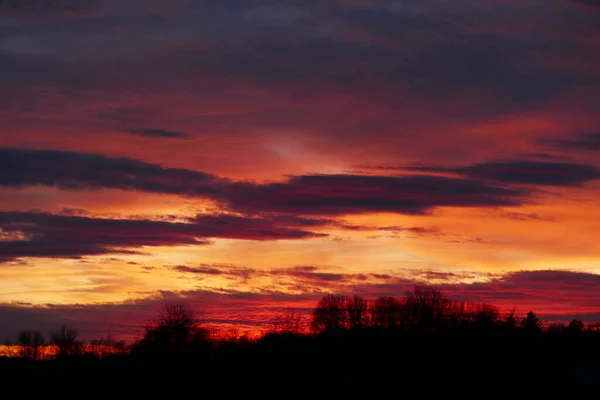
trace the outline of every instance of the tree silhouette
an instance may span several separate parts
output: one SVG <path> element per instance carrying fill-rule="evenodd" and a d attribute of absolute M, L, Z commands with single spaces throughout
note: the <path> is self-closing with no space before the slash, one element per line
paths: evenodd
<path fill-rule="evenodd" d="M 378 328 L 390 328 L 398 326 L 400 323 L 400 315 L 401 305 L 394 297 L 379 297 L 372 302 L 369 307 L 370 315 L 371 325 Z"/>
<path fill-rule="evenodd" d="M 543 324 L 537 315 L 537 314 L 532 311 L 529 311 L 523 321 L 522 326 L 526 332 L 531 333 L 540 333 L 543 328 Z"/>
<path fill-rule="evenodd" d="M 192 310 L 183 304 L 167 304 L 159 311 L 158 315 L 150 326 L 147 326 L 145 334 L 140 344 L 145 348 L 152 351 L 175 354 L 182 353 L 195 345 L 199 345 L 205 342 L 209 336 L 209 331 L 201 326 L 199 321 L 195 316 Z"/>
<path fill-rule="evenodd" d="M 78 340 L 77 342 L 78 332 L 76 329 L 69 327 L 65 325 L 61 325 L 61 327 L 51 335 L 51 341 L 58 349 L 58 357 L 64 357 L 73 355 L 78 354 L 81 348 L 81 344 Z"/>
<path fill-rule="evenodd" d="M 515 315 L 515 309 L 512 309 L 512 310 L 505 314 L 501 322 L 501 326 L 505 329 L 509 329 L 508 330 L 516 328 L 518 325 L 518 321 L 516 316 Z"/>
<path fill-rule="evenodd" d="M 473 311 L 472 322 L 476 327 L 486 329 L 490 329 L 494 327 L 499 319 L 500 313 L 499 309 L 495 306 L 487 303 L 477 304 L 478 305 L 473 306 Z"/>
<path fill-rule="evenodd" d="M 600 322 L 592 322 L 587 324 L 585 331 L 589 333 L 600 333 Z"/>
<path fill-rule="evenodd" d="M 567 327 L 568 332 L 570 332 L 576 334 L 581 334 L 584 332 L 585 326 L 584 324 L 581 320 L 577 319 L 573 319 L 569 324 Z"/>
<path fill-rule="evenodd" d="M 420 330 L 432 331 L 440 327 L 447 322 L 451 308 L 451 302 L 440 292 L 431 287 L 423 286 L 416 286 L 412 292 L 407 291 L 404 303 L 402 309 L 403 313 L 402 318 L 408 324 Z"/>
<path fill-rule="evenodd" d="M 33 360 L 38 360 L 42 358 L 41 350 L 43 347 L 45 341 L 43 336 L 41 332 L 37 331 L 21 331 L 18 336 L 19 345 L 20 345 L 19 353 L 22 358 Z"/>
<path fill-rule="evenodd" d="M 321 332 L 341 329 L 346 328 L 348 316 L 347 314 L 346 303 L 347 300 L 345 296 L 328 295 L 319 300 L 319 302 L 313 312 L 311 324 L 311 329 L 315 332 Z"/>
<path fill-rule="evenodd" d="M 348 324 L 349 328 L 354 329 L 359 329 L 364 327 L 368 325 L 367 302 L 365 299 L 356 295 L 346 301 L 346 306 L 348 317 Z"/>

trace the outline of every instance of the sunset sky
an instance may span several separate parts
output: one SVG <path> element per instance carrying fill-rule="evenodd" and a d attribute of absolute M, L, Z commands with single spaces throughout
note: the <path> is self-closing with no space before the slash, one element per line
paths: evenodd
<path fill-rule="evenodd" d="M 109 333 L 131 339 L 164 302 L 190 303 L 208 325 L 254 329 L 285 310 L 308 311 L 324 293 L 359 294 L 367 298 L 399 296 L 416 284 L 432 284 L 457 301 L 493 302 L 502 309 L 535 310 L 548 320 L 600 320 L 600 6 L 598 0 L 129 0 L 7 0 L 0 3 L 0 341 L 24 328 L 48 331 L 65 322 L 79 329 L 85 340 Z"/>

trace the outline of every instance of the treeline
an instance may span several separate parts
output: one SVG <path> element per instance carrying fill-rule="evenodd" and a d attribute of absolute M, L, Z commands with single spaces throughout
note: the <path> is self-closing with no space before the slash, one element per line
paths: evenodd
<path fill-rule="evenodd" d="M 400 298 L 388 297 L 367 300 L 359 296 L 328 295 L 319 300 L 311 314 L 289 313 L 273 317 L 262 337 L 234 336 L 226 338 L 216 335 L 196 317 L 190 308 L 182 304 L 166 305 L 145 328 L 141 339 L 130 345 L 107 338 L 85 344 L 77 339 L 77 331 L 65 326 L 50 335 L 50 342 L 57 351 L 51 358 L 40 354 L 45 342 L 40 332 L 22 332 L 19 338 L 20 358 L 0 360 L 0 367 L 14 367 L 67 368 L 75 365 L 77 370 L 104 371 L 143 371 L 147 373 L 186 371 L 202 371 L 203 377 L 240 374 L 244 371 L 261 371 L 276 374 L 291 370 L 323 376 L 341 375 L 352 380 L 378 379 L 379 374 L 401 374 L 404 379 L 463 379 L 467 375 L 489 383 L 501 378 L 520 382 L 538 376 L 558 382 L 575 382 L 600 381 L 600 331 L 597 324 L 585 324 L 577 319 L 565 324 L 547 324 L 532 311 L 523 316 L 516 315 L 514 311 L 502 312 L 492 304 L 474 304 L 452 301 L 434 288 L 418 286 Z"/>
<path fill-rule="evenodd" d="M 40 331 L 20 331 L 17 343 L 6 342 L 17 350 L 13 355 L 31 360 L 87 355 L 102 357 L 125 354 L 142 355 L 149 353 L 161 355 L 191 353 L 226 342 L 255 342 L 275 336 L 288 336 L 343 335 L 349 332 L 355 334 L 360 330 L 363 336 L 370 332 L 384 332 L 388 335 L 417 335 L 443 334 L 480 335 L 505 333 L 531 335 L 591 335 L 600 337 L 600 323 L 585 324 L 576 319 L 567 324 L 556 323 L 548 324 L 541 320 L 535 312 L 531 311 L 524 316 L 517 316 L 514 310 L 503 313 L 494 305 L 486 303 L 476 304 L 452 301 L 439 291 L 427 286 L 417 286 L 411 291 L 407 291 L 403 298 L 381 297 L 371 300 L 358 296 L 327 295 L 320 299 L 310 316 L 297 312 L 285 313 L 274 317 L 266 324 L 264 337 L 258 339 L 245 336 L 219 336 L 203 325 L 190 308 L 183 304 L 167 304 L 159 311 L 157 316 L 146 326 L 142 339 L 132 344 L 116 340 L 109 335 L 86 343 L 78 339 L 78 330 L 64 325 L 50 335 L 48 341 Z"/>
<path fill-rule="evenodd" d="M 393 297 L 380 297 L 372 301 L 368 301 L 358 295 L 353 297 L 330 295 L 321 298 L 313 312 L 310 327 L 312 333 L 328 332 L 345 329 L 353 330 L 366 328 L 400 330 L 412 332 L 428 333 L 456 328 L 487 329 L 497 328 L 512 329 L 522 328 L 529 332 L 541 332 L 545 326 L 536 313 L 530 312 L 523 318 L 518 318 L 515 314 L 514 310 L 503 315 L 497 307 L 488 303 L 476 304 L 451 301 L 440 292 L 429 287 L 416 286 L 413 291 L 407 292 L 404 298 L 399 300 Z M 567 328 L 583 328 L 582 321 L 573 321 Z"/>
<path fill-rule="evenodd" d="M 78 330 L 65 325 L 62 325 L 58 330 L 50 334 L 49 339 L 47 339 L 42 332 L 34 330 L 26 330 L 19 332 L 16 343 L 7 339 L 4 346 L 5 354 L 0 354 L 9 357 L 17 357 L 30 360 L 45 360 L 55 358 L 63 358 L 73 356 L 78 356 L 90 354 L 101 358 L 106 356 L 125 353 L 129 351 L 129 345 L 123 340 L 116 340 L 110 335 L 86 342 L 78 340 Z"/>

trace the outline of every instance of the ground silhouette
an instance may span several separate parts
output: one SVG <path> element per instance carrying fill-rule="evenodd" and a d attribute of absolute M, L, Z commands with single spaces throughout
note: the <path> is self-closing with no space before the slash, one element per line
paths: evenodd
<path fill-rule="evenodd" d="M 85 346 L 77 340 L 77 331 L 64 325 L 50 337 L 57 350 L 53 356 L 42 357 L 40 351 L 44 340 L 40 332 L 24 332 L 19 336 L 22 350 L 16 358 L 0 358 L 2 376 L 18 375 L 33 380 L 35 376 L 59 376 L 94 385 L 95 391 L 119 391 L 121 387 L 137 387 L 136 391 L 168 388 L 172 391 L 200 386 L 202 391 L 217 390 L 223 396 L 237 392 L 287 395 L 305 393 L 310 397 L 374 395 L 392 390 L 399 395 L 416 390 L 422 393 L 439 390 L 449 393 L 477 393 L 483 386 L 496 390 L 523 387 L 539 391 L 560 387 L 581 388 L 600 384 L 600 331 L 597 325 L 574 320 L 567 324 L 545 324 L 533 310 L 521 318 L 513 312 L 502 313 L 493 305 L 454 302 L 430 287 L 417 286 L 401 298 L 385 297 L 369 300 L 356 296 L 326 295 L 318 302 L 310 317 L 295 313 L 276 316 L 269 325 L 267 333 L 260 338 L 237 337 L 225 338 L 213 336 L 189 308 L 182 304 L 167 304 L 145 328 L 142 338 L 129 347 L 108 337 Z M 67 385 L 63 392 L 53 386 L 60 394 L 77 393 L 73 385 Z"/>

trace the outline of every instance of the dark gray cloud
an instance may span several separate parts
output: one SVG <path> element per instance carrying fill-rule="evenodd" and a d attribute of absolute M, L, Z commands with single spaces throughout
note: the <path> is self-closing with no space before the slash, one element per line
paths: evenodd
<path fill-rule="evenodd" d="M 36 185 L 53 186 L 68 190 L 102 189 L 107 188 L 204 197 L 218 197 L 225 180 L 206 173 L 182 169 L 167 168 L 160 165 L 147 163 L 129 158 L 115 158 L 96 154 L 65 152 L 66 151 L 0 148 L 0 186 L 13 187 L 20 187 Z"/>
<path fill-rule="evenodd" d="M 113 91 L 145 88 L 165 91 L 194 90 L 212 99 L 229 90 L 255 83 L 318 84 L 335 91 L 353 91 L 376 98 L 385 103 L 394 102 L 398 90 L 409 91 L 415 98 L 457 98 L 468 96 L 487 104 L 486 112 L 537 106 L 558 95 L 573 85 L 590 82 L 590 74 L 572 73 L 538 61 L 537 54 L 555 54 L 560 57 L 567 47 L 547 30 L 523 36 L 472 31 L 472 23 L 480 17 L 485 21 L 494 12 L 509 31 L 520 18 L 525 24 L 532 15 L 531 7 L 515 3 L 499 6 L 492 2 L 467 8 L 465 2 L 413 1 L 400 5 L 389 2 L 364 3 L 343 1 L 316 2 L 287 0 L 276 3 L 260 1 L 230 1 L 217 5 L 206 2 L 181 2 L 158 12 L 147 12 L 146 7 L 109 7 L 110 11 L 103 19 L 65 21 L 61 32 L 49 31 L 46 25 L 23 26 L 8 36 L 15 49 L 8 57 L 3 75 L 24 84 L 46 84 L 70 90 L 88 89 Z M 61 9 L 96 9 L 101 2 L 77 2 L 64 0 Z M 571 12 L 572 25 L 587 26 L 593 23 L 584 15 Z M 552 10 L 541 6 L 535 17 L 553 22 Z M 567 49 L 582 55 L 590 49 L 582 41 Z M 28 48 L 45 55 L 32 57 Z M 249 97 L 244 101 L 252 104 L 256 98 Z M 200 80 L 200 75 L 218 79 Z"/>
<path fill-rule="evenodd" d="M 558 149 L 593 151 L 600 151 L 600 133 L 592 133 L 588 134 L 584 134 L 577 137 L 562 139 L 542 139 L 538 141 L 539 145 L 552 147 Z"/>
<path fill-rule="evenodd" d="M 283 226 L 277 222 L 266 218 L 247 218 L 229 215 L 199 215 L 190 219 L 186 223 L 127 219 L 104 219 L 88 217 L 29 212 L 0 212 L 0 229 L 7 237 L 0 242 L 0 261 L 26 257 L 76 257 L 115 253 L 133 253 L 147 246 L 208 245 L 208 238 L 224 238 L 248 240 L 271 240 L 300 239 L 327 236 L 296 228 Z"/>
<path fill-rule="evenodd" d="M 160 129 L 145 128 L 147 129 L 135 129 L 126 131 L 127 133 L 135 135 L 142 136 L 150 138 L 157 138 L 180 139 L 192 139 L 192 136 L 184 132 L 171 131 Z"/>
<path fill-rule="evenodd" d="M 17 16 L 22 17 L 36 17 L 44 19 L 56 16 L 66 16 L 75 18 L 79 17 L 100 16 L 107 10 L 106 5 L 106 1 L 96 0 L 4 0 L 0 2 L 0 14 Z"/>
<path fill-rule="evenodd" d="M 412 166 L 404 168 L 410 171 L 452 173 L 459 174 L 472 179 L 494 180 L 501 183 L 514 184 L 548 185 L 553 186 L 579 186 L 590 181 L 600 179 L 600 169 L 592 165 L 576 163 L 517 160 L 506 160 L 481 163 L 463 167 L 444 167 Z"/>
<path fill-rule="evenodd" d="M 304 215 L 337 215 L 372 212 L 394 212 L 408 214 L 423 214 L 436 207 L 489 207 L 519 205 L 525 202 L 528 193 L 520 190 L 500 187 L 476 180 L 429 176 L 411 176 L 393 177 L 350 175 L 310 175 L 293 177 L 283 183 L 263 184 L 239 183 L 232 186 L 229 199 L 230 206 L 238 210 L 255 212 L 261 210 L 283 213 L 298 213 Z"/>
<path fill-rule="evenodd" d="M 297 215 L 317 215 L 326 216 L 383 211 L 410 214 L 423 214 L 436 207 L 489 207 L 519 205 L 526 201 L 528 192 L 492 185 L 476 179 L 463 179 L 421 175 L 397 177 L 351 175 L 312 175 L 292 177 L 280 183 L 257 184 L 248 182 L 233 182 L 199 171 L 169 168 L 128 158 L 112 158 L 100 155 L 46 150 L 0 149 L 0 186 L 17 187 L 36 185 L 54 186 L 69 190 L 77 190 L 112 188 L 210 198 L 220 201 L 225 206 L 235 210 L 253 214 L 283 213 L 289 216 L 272 216 L 278 223 L 301 227 L 335 224 L 331 219 L 298 217 Z"/>
<path fill-rule="evenodd" d="M 592 8 L 599 9 L 600 7 L 600 1 L 598 0 L 565 0 L 567 1 L 574 4 Z"/>

